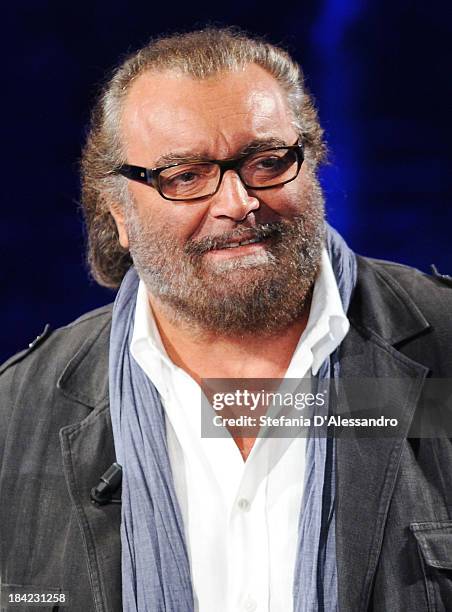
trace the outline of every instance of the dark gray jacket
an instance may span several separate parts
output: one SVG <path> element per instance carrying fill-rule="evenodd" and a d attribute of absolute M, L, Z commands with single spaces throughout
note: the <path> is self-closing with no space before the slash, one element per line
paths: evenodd
<path fill-rule="evenodd" d="M 337 544 L 340 612 L 419 612 L 452 610 L 452 446 L 448 439 L 416 439 L 407 437 L 427 376 L 447 378 L 452 370 L 452 283 L 446 278 L 430 277 L 403 266 L 359 258 L 359 276 L 349 312 L 351 329 L 341 346 L 341 374 L 345 377 L 386 377 L 399 382 L 392 396 L 402 415 L 403 438 L 358 438 L 337 440 Z M 1 578 L 3 585 L 27 585 L 31 592 L 67 591 L 69 612 L 115 612 L 121 610 L 120 535 L 120 505 L 95 506 L 90 500 L 90 490 L 115 459 L 108 402 L 108 351 L 111 305 L 87 314 L 70 325 L 47 335 L 2 366 L 0 380 L 0 510 Z M 10 610 L 32 609 L 24 604 Z"/>

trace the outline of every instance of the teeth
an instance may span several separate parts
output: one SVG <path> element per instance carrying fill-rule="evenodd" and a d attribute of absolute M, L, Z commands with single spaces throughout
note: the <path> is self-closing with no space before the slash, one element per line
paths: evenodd
<path fill-rule="evenodd" d="M 251 239 L 247 241 L 241 242 L 240 244 L 241 246 L 254 243 L 260 242 L 260 239 L 258 238 L 254 238 L 256 239 Z"/>
<path fill-rule="evenodd" d="M 251 239 L 246 241 L 234 243 L 231 243 L 224 246 L 223 248 L 233 248 L 259 242 L 262 240 L 259 238 L 254 238 L 256 239 Z"/>

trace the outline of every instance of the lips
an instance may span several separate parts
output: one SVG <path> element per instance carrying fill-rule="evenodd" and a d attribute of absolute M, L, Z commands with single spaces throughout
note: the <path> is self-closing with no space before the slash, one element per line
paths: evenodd
<path fill-rule="evenodd" d="M 261 228 L 251 230 L 243 231 L 234 235 L 225 236 L 222 238 L 213 239 L 209 250 L 216 250 L 234 248 L 262 242 L 268 238 L 271 234 L 268 230 L 266 231 Z"/>
<path fill-rule="evenodd" d="M 234 242 L 228 243 L 219 248 L 227 249 L 239 247 L 261 242 L 263 240 L 260 238 L 253 238 L 255 239 L 251 239 L 238 242 Z"/>
<path fill-rule="evenodd" d="M 240 231 L 231 232 L 222 236 L 210 237 L 195 241 L 188 241 L 185 247 L 185 252 L 190 255 L 199 256 L 212 251 L 217 251 L 235 248 L 263 242 L 269 239 L 277 239 L 281 234 L 281 223 L 273 223 L 263 224 L 255 228 L 244 228 Z"/>

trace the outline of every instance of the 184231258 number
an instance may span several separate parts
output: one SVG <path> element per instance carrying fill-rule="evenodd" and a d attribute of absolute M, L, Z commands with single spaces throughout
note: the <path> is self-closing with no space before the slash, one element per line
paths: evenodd
<path fill-rule="evenodd" d="M 37 603 L 65 603 L 67 602 L 65 593 L 8 593 L 8 602 L 12 604 L 15 603 L 31 603 L 29 604 Z"/>
<path fill-rule="evenodd" d="M 48 586 L 27 585 L 19 584 L 8 584 L 2 583 L 0 586 L 0 606 L 1 610 L 22 610 L 36 607 L 36 608 L 57 610 L 63 609 L 70 604 L 70 599 L 67 592 L 60 588 L 55 588 Z"/>

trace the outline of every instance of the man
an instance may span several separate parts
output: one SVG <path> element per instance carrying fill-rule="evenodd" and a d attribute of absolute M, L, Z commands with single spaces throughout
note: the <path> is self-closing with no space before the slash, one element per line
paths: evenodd
<path fill-rule="evenodd" d="M 409 437 L 414 417 L 422 412 L 425 378 L 446 378 L 451 367 L 450 282 L 442 277 L 431 278 L 407 267 L 357 257 L 324 221 L 323 197 L 315 173 L 325 154 L 321 129 L 298 66 L 280 49 L 229 30 L 207 30 L 156 40 L 126 60 L 108 83 L 97 106 L 83 158 L 83 197 L 92 273 L 101 284 L 120 288 L 115 304 L 89 313 L 65 328 L 45 335 L 1 367 L 1 555 L 2 609 L 28 609 L 34 597 L 71 610 L 272 611 L 362 611 L 448 610 L 452 605 L 451 447 L 447 439 Z M 340 378 L 382 379 L 391 390 L 388 407 L 399 414 L 398 436 L 335 438 L 331 436 L 256 437 L 256 431 L 223 428 L 221 439 L 201 436 L 201 396 L 212 400 L 212 379 L 307 380 L 312 392 Z M 329 393 L 321 400 L 330 415 L 341 401 Z"/>

